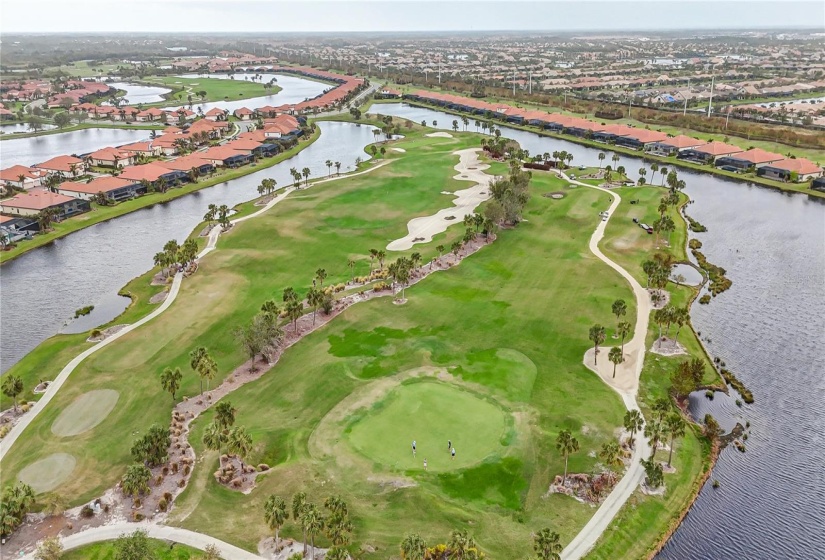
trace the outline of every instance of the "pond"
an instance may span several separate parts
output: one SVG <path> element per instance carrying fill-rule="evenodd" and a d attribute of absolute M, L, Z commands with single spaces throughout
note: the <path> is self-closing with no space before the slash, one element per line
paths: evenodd
<path fill-rule="evenodd" d="M 32 132 L 32 131 L 27 123 L 11 123 L 7 124 L 0 124 L 0 133 L 5 134 L 16 134 Z M 41 128 L 44 130 L 52 130 L 56 128 L 56 125 L 43 123 Z"/>
<path fill-rule="evenodd" d="M 677 264 L 672 267 L 671 272 L 670 279 L 675 282 L 678 281 L 682 284 L 692 286 L 697 286 L 701 284 L 704 278 L 701 272 L 691 265 L 685 264 Z"/>
<path fill-rule="evenodd" d="M 119 90 L 125 91 L 124 97 L 129 105 L 135 105 L 161 102 L 166 99 L 162 96 L 171 92 L 172 90 L 168 88 L 157 86 L 150 86 L 125 82 L 105 82 L 106 84 Z"/>
<path fill-rule="evenodd" d="M 88 153 L 107 146 L 116 146 L 147 139 L 151 131 L 117 128 L 90 128 L 73 131 L 25 138 L 4 139 L 0 144 L 0 169 L 19 164 L 30 166 L 60 155 Z"/>

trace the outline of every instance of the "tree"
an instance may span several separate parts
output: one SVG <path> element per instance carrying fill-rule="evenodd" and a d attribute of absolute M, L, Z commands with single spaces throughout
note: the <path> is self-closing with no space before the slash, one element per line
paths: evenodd
<path fill-rule="evenodd" d="M 621 464 L 621 449 L 618 442 L 614 440 L 612 440 L 603 444 L 599 452 L 599 456 L 609 468 Z"/>
<path fill-rule="evenodd" d="M 651 182 L 652 184 L 656 173 L 659 169 L 659 168 L 658 164 L 654 162 L 654 163 L 651 164 Z"/>
<path fill-rule="evenodd" d="M 340 169 L 342 165 L 343 164 L 339 161 L 333 162 L 336 169 L 336 175 L 340 175 Z"/>
<path fill-rule="evenodd" d="M 295 494 L 292 501 L 291 511 L 293 519 L 300 523 L 303 536 L 302 541 L 304 545 L 303 552 L 303 556 L 306 556 L 306 526 L 304 523 L 303 515 L 308 506 L 307 497 L 305 493 L 302 491 Z"/>
<path fill-rule="evenodd" d="M 403 560 L 424 560 L 427 548 L 426 543 L 418 533 L 408 533 L 402 541 L 400 547 Z"/>
<path fill-rule="evenodd" d="M 543 528 L 533 536 L 534 548 L 539 560 L 558 560 L 563 548 L 560 542 L 560 537 L 558 533 L 553 532 L 548 528 Z"/>
<path fill-rule="evenodd" d="M 0 535 L 7 536 L 11 534 L 24 520 L 35 500 L 32 487 L 22 482 L 19 482 L 13 486 L 8 486 L 4 488 L 0 502 Z"/>
<path fill-rule="evenodd" d="M 356 264 L 356 263 L 353 259 L 349 259 L 347 265 L 349 267 L 351 274 L 351 283 L 354 283 L 354 268 Z"/>
<path fill-rule="evenodd" d="M 322 303 L 324 297 L 324 293 L 318 289 L 313 286 L 308 290 L 307 295 L 307 302 L 309 306 L 313 308 L 313 327 L 315 326 L 316 316 L 318 306 Z"/>
<path fill-rule="evenodd" d="M 651 459 L 655 457 L 659 442 L 664 434 L 664 430 L 661 422 L 657 419 L 653 419 L 645 425 L 644 434 L 651 442 L 652 446 Z"/>
<path fill-rule="evenodd" d="M 248 356 L 253 361 L 259 353 L 264 360 L 269 360 L 269 354 L 274 351 L 283 340 L 283 332 L 277 324 L 277 314 L 266 310 L 262 310 L 254 316 L 250 324 L 235 329 L 235 336 Z M 275 303 L 271 302 L 270 308 L 274 307 L 277 312 Z"/>
<path fill-rule="evenodd" d="M 297 320 L 302 316 L 303 312 L 303 304 L 299 301 L 293 300 L 289 301 L 286 307 L 286 312 L 287 316 L 293 324 L 293 328 L 294 332 L 297 332 Z"/>
<path fill-rule="evenodd" d="M 245 427 L 239 426 L 235 426 L 228 433 L 226 443 L 228 454 L 236 456 L 243 461 L 248 455 L 252 447 L 252 439 Z"/>
<path fill-rule="evenodd" d="M 639 410 L 634 409 L 626 412 L 623 422 L 624 428 L 630 432 L 630 446 L 633 447 L 635 434 L 643 428 L 644 424 L 643 418 Z"/>
<path fill-rule="evenodd" d="M 678 337 L 681 329 L 689 320 L 689 311 L 688 307 L 679 307 L 674 309 L 673 316 L 672 318 L 677 327 L 676 332 L 674 339 L 673 346 L 676 347 L 678 343 Z"/>
<path fill-rule="evenodd" d="M 152 476 L 151 471 L 143 464 L 138 463 L 129 466 L 121 481 L 121 487 L 124 493 L 133 497 L 133 498 L 149 491 L 148 483 Z"/>
<path fill-rule="evenodd" d="M 174 403 L 176 399 L 176 392 L 180 387 L 182 376 L 180 368 L 176 368 L 173 370 L 168 367 L 163 370 L 161 377 L 161 382 L 163 389 L 171 394 Z"/>
<path fill-rule="evenodd" d="M 645 481 L 648 487 L 655 489 L 661 487 L 664 481 L 662 466 L 651 457 L 649 460 L 642 460 L 641 463 L 645 469 L 646 477 Z"/>
<path fill-rule="evenodd" d="M 151 467 L 159 466 L 167 460 L 168 449 L 171 443 L 170 431 L 168 427 L 163 427 L 157 424 L 153 424 L 145 434 L 134 442 L 131 449 L 131 453 L 136 462 L 141 462 Z"/>
<path fill-rule="evenodd" d="M 316 275 L 315 277 L 318 282 L 320 286 L 320 288 L 323 288 L 323 285 L 324 281 L 327 277 L 327 273 L 325 269 L 321 268 L 320 268 L 316 270 Z"/>
<path fill-rule="evenodd" d="M 55 493 L 49 493 L 41 500 L 40 500 L 43 506 L 43 512 L 49 516 L 54 516 L 62 514 L 66 510 L 67 504 L 66 498 L 59 494 Z"/>
<path fill-rule="evenodd" d="M 289 513 L 285 501 L 280 496 L 270 495 L 267 499 L 264 505 L 264 517 L 268 527 L 275 532 L 275 539 L 276 543 L 275 550 L 278 551 L 280 547 L 279 542 L 279 531 L 289 517 Z"/>
<path fill-rule="evenodd" d="M 578 451 L 579 447 L 579 443 L 575 437 L 573 437 L 570 431 L 565 429 L 560 431 L 556 441 L 556 448 L 563 456 L 565 460 L 565 468 L 563 478 L 563 486 L 566 482 L 566 478 L 568 467 L 569 454 Z"/>
<path fill-rule="evenodd" d="M 35 553 L 35 560 L 60 560 L 63 555 L 63 547 L 58 537 L 48 537 L 40 543 Z"/>
<path fill-rule="evenodd" d="M 202 441 L 206 448 L 211 450 L 220 451 L 224 448 L 228 440 L 228 435 L 224 429 L 216 422 L 212 422 L 206 426 L 202 437 Z"/>
<path fill-rule="evenodd" d="M 605 329 L 602 325 L 596 324 L 590 328 L 589 334 L 589 338 L 594 344 L 594 364 L 598 365 L 597 364 L 597 360 L 598 348 L 601 343 L 605 341 Z"/>
<path fill-rule="evenodd" d="M 203 395 L 203 375 L 201 371 L 201 362 L 205 360 L 209 355 L 207 349 L 204 347 L 198 347 L 190 352 L 190 366 L 193 371 L 199 375 L 200 379 L 200 394 Z"/>
<path fill-rule="evenodd" d="M 601 171 L 602 165 L 602 161 L 606 158 L 606 154 L 602 152 L 601 151 L 598 155 L 599 164 L 599 168 Z"/>
<path fill-rule="evenodd" d="M 621 299 L 617 299 L 612 305 L 612 312 L 616 317 L 618 323 L 620 317 L 626 315 L 627 310 L 627 305 L 625 301 Z"/>
<path fill-rule="evenodd" d="M 155 560 L 156 557 L 152 549 L 151 543 L 146 532 L 142 530 L 138 530 L 128 535 L 121 535 L 115 542 L 115 560 Z"/>
<path fill-rule="evenodd" d="M 383 270 L 386 257 L 386 254 L 384 250 L 379 250 L 377 253 L 377 259 L 379 263 L 380 270 Z"/>
<path fill-rule="evenodd" d="M 54 119 L 53 119 L 56 126 L 61 129 L 67 126 L 71 123 L 71 116 L 66 112 L 62 112 L 55 115 Z"/>
<path fill-rule="evenodd" d="M 302 514 L 301 519 L 302 524 L 310 538 L 312 551 L 311 558 L 315 560 L 315 536 L 323 530 L 324 526 L 324 521 L 323 517 L 315 504 L 308 504 L 305 508 Z"/>
<path fill-rule="evenodd" d="M 18 405 L 17 398 L 24 390 L 22 378 L 11 374 L 6 376 L 2 383 L 2 393 L 13 400 L 13 405 L 15 414 L 18 410 Z"/>
<path fill-rule="evenodd" d="M 235 420 L 236 410 L 229 401 L 220 401 L 215 408 L 215 423 L 223 429 L 229 429 L 234 424 Z"/>
<path fill-rule="evenodd" d="M 230 222 L 229 217 L 230 208 L 224 204 L 218 207 L 218 221 L 225 230 L 229 226 Z"/>
<path fill-rule="evenodd" d="M 704 434 L 711 442 L 715 441 L 721 432 L 721 427 L 715 419 L 711 414 L 706 414 L 703 420 L 704 428 Z"/>
<path fill-rule="evenodd" d="M 308 184 L 308 179 L 311 175 L 311 171 L 309 167 L 304 167 L 301 172 L 301 174 L 303 177 L 305 186 L 309 185 Z"/>
<path fill-rule="evenodd" d="M 630 333 L 631 327 L 631 323 L 624 321 L 618 323 L 617 329 L 617 333 L 621 340 L 621 351 L 623 355 L 623 349 L 626 336 Z"/>
<path fill-rule="evenodd" d="M 459 560 L 468 559 L 471 553 L 471 550 L 477 549 L 477 545 L 473 537 L 469 535 L 466 531 L 454 530 L 450 534 L 448 545 L 447 545 L 451 552 L 449 558 L 455 558 Z"/>
<path fill-rule="evenodd" d="M 624 358 L 622 350 L 618 347 L 612 347 L 609 353 L 608 358 L 610 362 L 614 365 L 612 378 L 615 378 L 616 370 L 617 365 L 624 363 Z"/>
<path fill-rule="evenodd" d="M 331 169 L 334 164 L 334 162 L 333 161 L 328 159 L 329 160 L 326 160 L 325 164 L 328 168 L 328 177 L 332 176 L 331 175 Z"/>
<path fill-rule="evenodd" d="M 675 439 L 685 436 L 685 423 L 680 414 L 676 412 L 673 412 L 668 415 L 665 421 L 665 430 L 670 438 L 669 454 L 667 466 L 671 467 L 674 444 Z"/>

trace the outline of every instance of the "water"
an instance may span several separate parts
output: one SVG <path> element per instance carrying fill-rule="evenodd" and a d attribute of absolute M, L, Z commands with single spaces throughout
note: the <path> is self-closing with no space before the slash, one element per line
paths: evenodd
<path fill-rule="evenodd" d="M 680 275 L 683 277 L 682 284 L 693 286 L 701 284 L 703 277 L 702 273 L 692 266 L 684 264 L 677 264 L 672 267 L 670 279 L 673 280 L 676 276 Z"/>
<path fill-rule="evenodd" d="M 356 158 L 369 159 L 363 148 L 374 141 L 371 127 L 346 123 L 320 122 L 321 137 L 292 158 L 267 169 L 108 221 L 97 224 L 25 254 L 2 266 L 0 277 L 0 314 L 3 328 L 0 332 L 0 368 L 5 371 L 42 341 L 58 332 L 80 306 L 96 305 L 92 314 L 69 323 L 66 333 L 87 330 L 114 319 L 122 310 L 126 302 L 116 294 L 128 281 L 153 267 L 152 257 L 170 239 L 183 240 L 202 219 L 209 204 L 230 206 L 258 197 L 257 187 L 264 177 L 275 178 L 279 188 L 293 184 L 288 169 L 310 167 L 313 177 L 327 176 L 326 159 L 342 162 L 341 172 L 353 171 Z"/>
<path fill-rule="evenodd" d="M 12 134 L 27 133 L 32 131 L 27 123 L 15 123 L 13 124 L 0 124 L 0 133 L 5 134 Z M 48 124 L 43 123 L 42 128 L 44 130 L 51 130 L 57 128 L 56 125 Z"/>
<path fill-rule="evenodd" d="M 708 227 L 708 232 L 693 235 L 704 243 L 702 251 L 711 262 L 725 268 L 734 285 L 713 300 L 710 305 L 693 305 L 691 314 L 694 327 L 712 342 L 707 343 L 712 356 L 719 356 L 755 395 L 755 404 L 737 407 L 735 390 L 731 399 L 718 395 L 710 402 L 699 393 L 690 400 L 695 418 L 711 412 L 728 431 L 738 422 L 751 421 L 751 431 L 745 455 L 731 447 L 722 453 L 712 475 L 686 519 L 658 557 L 669 560 L 716 560 L 722 558 L 774 559 L 781 558 L 825 558 L 825 437 L 825 361 L 819 347 L 825 328 L 825 200 L 786 193 L 680 169 L 679 176 L 687 182 L 686 193 L 695 201 L 687 210 L 692 217 Z M 598 150 L 524 131 L 502 128 L 502 135 L 516 140 L 533 154 L 565 150 L 574 154 L 574 165 L 598 165 Z M 438 123 L 438 129 L 451 130 L 455 115 L 398 104 L 380 104 L 370 111 Z M 644 160 L 622 154 L 619 162 L 634 179 Z M 711 488 L 713 478 L 721 481 L 720 489 Z M 605 145 L 608 163 L 612 155 Z"/>
<path fill-rule="evenodd" d="M 166 99 L 162 96 L 171 92 L 172 90 L 168 88 L 157 86 L 150 86 L 121 82 L 105 82 L 110 86 L 126 92 L 123 97 L 129 105 L 135 105 L 161 102 Z"/>
<path fill-rule="evenodd" d="M 150 132 L 146 130 L 137 130 L 113 128 L 92 128 L 68 132 L 25 138 L 17 138 L 0 141 L 0 169 L 19 164 L 30 166 L 60 155 L 81 154 L 88 153 L 107 146 L 116 146 L 148 139 Z"/>

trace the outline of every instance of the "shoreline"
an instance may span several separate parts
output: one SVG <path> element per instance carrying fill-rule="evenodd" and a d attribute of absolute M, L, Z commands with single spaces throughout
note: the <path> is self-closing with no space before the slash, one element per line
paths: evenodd
<path fill-rule="evenodd" d="M 494 119 L 493 122 L 501 127 L 530 132 L 542 137 L 553 138 L 574 143 L 596 149 L 612 151 L 651 162 L 668 166 L 674 166 L 695 172 L 704 173 L 753 186 L 769 188 L 783 193 L 794 194 L 803 194 L 817 198 L 825 198 L 825 193 L 811 189 L 795 188 L 787 186 L 795 183 L 784 184 L 769 182 L 754 176 L 745 178 L 739 175 L 687 162 L 673 158 L 665 158 L 651 155 L 643 152 L 609 144 L 604 144 L 583 138 L 559 133 L 550 133 L 527 126 L 501 121 Z M 411 101 L 400 99 L 394 100 L 375 100 L 362 111 L 366 112 L 374 104 L 397 103 L 406 104 L 410 106 L 434 110 L 454 115 L 467 117 L 474 116 L 447 108 L 418 101 Z"/>
<path fill-rule="evenodd" d="M 0 252 L 0 267 L 26 253 L 94 225 L 126 215 L 139 210 L 170 201 L 218 184 L 240 178 L 275 165 L 293 157 L 315 142 L 320 137 L 321 131 L 319 127 L 304 141 L 300 141 L 297 145 L 266 160 L 260 160 L 254 167 L 248 166 L 241 168 L 242 172 L 228 178 L 222 175 L 204 179 L 196 183 L 189 183 L 179 188 L 171 188 L 157 199 L 153 196 L 159 193 L 146 194 L 136 200 L 145 200 L 144 202 L 122 212 L 116 212 L 123 203 L 110 207 L 105 208 L 113 210 L 111 215 L 103 216 L 98 219 L 92 218 L 76 227 L 57 233 L 38 234 L 18 251 L 13 250 Z M 74 218 L 70 218 L 61 223 L 70 222 Z"/>
<path fill-rule="evenodd" d="M 57 128 L 35 132 L 17 133 L 18 134 L 10 133 L 0 134 L 0 142 L 20 139 L 35 138 L 45 136 L 98 128 L 106 129 L 145 130 L 148 132 L 155 130 L 163 130 L 167 125 L 147 124 L 136 123 L 128 124 L 115 124 L 111 121 L 106 122 L 86 122 L 62 128 Z"/>

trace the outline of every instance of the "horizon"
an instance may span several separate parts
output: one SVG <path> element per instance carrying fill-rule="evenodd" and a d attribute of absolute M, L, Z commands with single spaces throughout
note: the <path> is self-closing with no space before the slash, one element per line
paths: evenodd
<path fill-rule="evenodd" d="M 291 1 L 241 0 L 237 2 L 222 0 L 149 0 L 140 3 L 124 0 L 114 10 L 106 0 L 80 0 L 69 2 L 54 0 L 5 0 L 3 4 L 0 32 L 4 35 L 56 34 L 61 35 L 144 33 L 238 34 L 397 33 L 653 33 L 732 31 L 815 30 L 825 33 L 825 3 L 806 0 L 778 2 L 735 0 L 692 0 L 675 3 L 652 0 L 586 0 L 582 2 L 555 0 L 536 2 L 489 0 L 410 1 L 406 0 L 295 0 Z M 719 20 L 736 11 L 736 19 L 720 27 Z M 77 19 L 77 14 L 100 13 L 100 17 Z M 525 20 L 532 26 L 541 19 L 548 22 L 543 26 L 524 28 Z M 69 20 L 76 29 L 67 32 L 64 28 Z M 422 9 L 422 4 L 436 4 L 431 9 Z M 38 17 L 31 18 L 32 10 L 37 10 Z M 640 23 L 638 14 L 644 14 L 644 23 Z M 191 28 L 181 28 L 182 20 Z M 124 9 L 131 17 L 123 18 Z"/>

